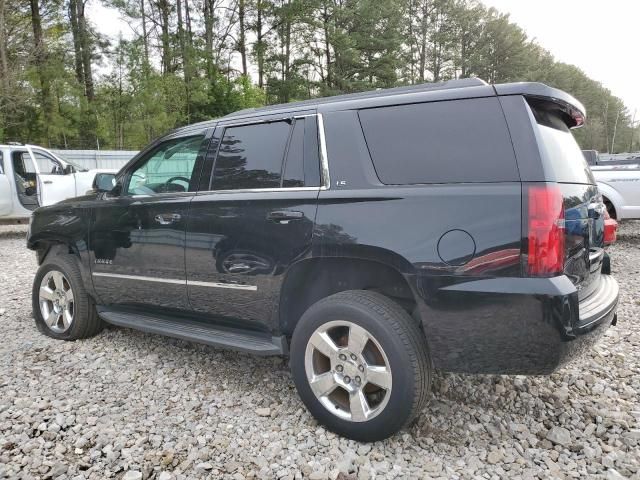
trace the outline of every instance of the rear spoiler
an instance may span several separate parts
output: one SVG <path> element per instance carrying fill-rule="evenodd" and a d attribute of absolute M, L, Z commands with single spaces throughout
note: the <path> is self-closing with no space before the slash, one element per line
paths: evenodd
<path fill-rule="evenodd" d="M 569 128 L 576 128 L 580 127 L 585 123 L 586 117 L 586 110 L 582 103 L 564 91 L 550 87 L 544 84 L 535 82 L 521 82 L 517 83 L 512 83 L 493 85 L 497 95 L 501 96 L 510 95 L 521 95 L 531 100 L 549 104 L 553 104 L 554 109 L 558 110 L 562 113 Z"/>

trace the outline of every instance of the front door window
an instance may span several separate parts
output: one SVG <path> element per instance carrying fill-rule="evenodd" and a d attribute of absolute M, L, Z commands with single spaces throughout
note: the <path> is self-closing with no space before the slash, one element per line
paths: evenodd
<path fill-rule="evenodd" d="M 156 195 L 164 193 L 172 193 L 192 191 L 193 180 L 196 161 L 203 139 L 202 135 L 191 137 L 175 139 L 163 143 L 153 150 L 146 159 L 134 169 L 129 178 L 126 194 L 131 195 Z"/>

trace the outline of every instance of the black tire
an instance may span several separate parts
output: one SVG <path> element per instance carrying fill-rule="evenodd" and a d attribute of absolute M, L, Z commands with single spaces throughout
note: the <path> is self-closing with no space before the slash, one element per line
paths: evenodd
<path fill-rule="evenodd" d="M 290 352 L 290 362 L 293 378 L 301 399 L 314 417 L 329 429 L 347 438 L 365 442 L 370 442 L 385 439 L 403 428 L 421 412 L 427 402 L 431 384 L 432 370 L 426 339 L 415 320 L 397 304 L 387 297 L 375 292 L 355 290 L 341 292 L 318 301 L 303 314 L 293 334 Z M 352 421 L 331 413 L 312 391 L 306 372 L 305 357 L 309 340 L 317 329 L 331 321 L 347 321 L 365 329 L 370 336 L 379 344 L 388 360 L 392 378 L 392 387 L 386 404 L 375 417 L 362 421 Z"/>
<path fill-rule="evenodd" d="M 92 337 L 99 333 L 103 329 L 103 324 L 97 314 L 94 301 L 87 293 L 83 283 L 80 271 L 75 259 L 67 253 L 54 253 L 49 254 L 38 270 L 34 279 L 32 291 L 32 302 L 33 314 L 38 330 L 49 337 L 62 340 L 74 340 Z M 56 332 L 49 327 L 43 317 L 40 305 L 39 295 L 42 279 L 50 272 L 59 272 L 63 274 L 73 292 L 73 319 L 68 329 L 62 332 Z"/>

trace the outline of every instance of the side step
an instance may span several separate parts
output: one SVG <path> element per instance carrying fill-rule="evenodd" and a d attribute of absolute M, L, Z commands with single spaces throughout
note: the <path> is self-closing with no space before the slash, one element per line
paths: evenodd
<path fill-rule="evenodd" d="M 255 332 L 248 332 L 243 330 L 224 327 L 182 318 L 178 319 L 150 316 L 138 313 L 121 312 L 111 311 L 98 307 L 98 314 L 105 322 L 119 326 L 208 345 L 240 351 L 264 356 L 273 355 L 282 355 L 286 353 L 286 344 L 282 337 L 272 337 L 265 333 Z"/>

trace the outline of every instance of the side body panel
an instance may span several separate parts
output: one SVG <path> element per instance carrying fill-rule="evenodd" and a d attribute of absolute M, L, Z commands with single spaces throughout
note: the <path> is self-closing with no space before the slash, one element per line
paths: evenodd
<path fill-rule="evenodd" d="M 271 311 L 279 294 L 285 271 L 290 265 L 310 254 L 314 219 L 316 214 L 318 189 L 306 191 L 209 193 L 198 194 L 191 204 L 186 243 L 186 268 L 190 304 L 196 312 L 220 317 L 249 325 L 265 324 L 271 318 Z M 301 218 L 284 223 L 271 220 L 267 216 L 273 211 L 290 211 L 301 212 Z M 276 329 L 278 325 L 268 325 L 269 329 Z"/>
<path fill-rule="evenodd" d="M 93 210 L 90 240 L 90 261 L 95 289 L 101 305 L 147 305 L 153 308 L 164 308 L 188 309 L 184 271 L 184 236 L 188 207 L 193 195 L 177 193 L 145 198 L 127 197 L 103 200 Z"/>
<path fill-rule="evenodd" d="M 102 202 L 94 194 L 64 201 L 52 206 L 38 209 L 33 213 L 32 220 L 27 238 L 27 248 L 34 249 L 42 248 L 41 253 L 46 254 L 49 247 L 59 244 L 68 246 L 72 254 L 76 255 L 82 276 L 84 285 L 88 293 L 95 298 L 89 263 L 90 254 L 89 249 L 89 232 L 91 221 L 92 209 Z M 42 261 L 42 257 L 37 260 Z"/>
<path fill-rule="evenodd" d="M 618 219 L 635 219 L 640 218 L 640 169 L 598 167 L 594 167 L 592 170 L 602 194 L 608 198 L 614 205 Z"/>
<path fill-rule="evenodd" d="M 435 365 L 439 368 L 454 371 L 473 371 L 473 361 L 490 358 L 493 352 L 526 348 L 523 336 L 518 344 L 512 341 L 507 333 L 535 328 L 526 316 L 517 314 L 522 299 L 510 299 L 495 292 L 476 293 L 479 299 L 469 302 L 468 295 L 454 291 L 456 286 L 481 279 L 507 278 L 508 283 L 521 277 L 520 255 L 521 237 L 521 186 L 518 182 L 385 186 L 378 181 L 355 111 L 325 112 L 325 129 L 332 186 L 330 190 L 320 192 L 314 239 L 314 255 L 325 257 L 346 257 L 368 259 L 392 266 L 404 275 L 419 301 L 418 306 Z M 489 366 L 485 360 L 478 371 L 488 368 L 503 369 L 509 366 L 498 362 Z M 531 309 L 543 309 L 541 302 L 531 300 Z M 471 330 L 479 333 L 475 336 L 466 334 Z M 489 335 L 492 330 L 505 335 Z M 512 361 L 505 353 L 504 362 Z"/>

